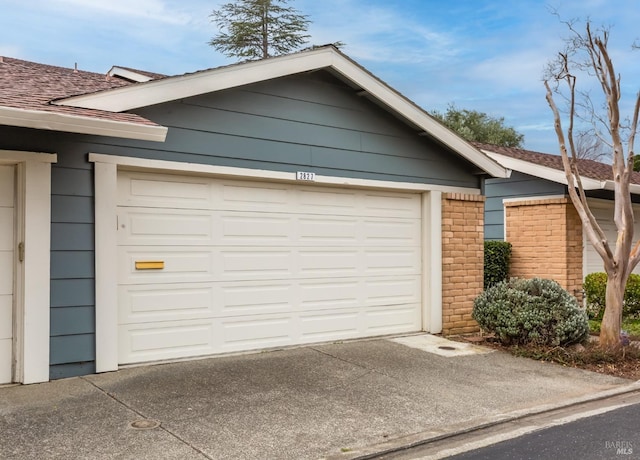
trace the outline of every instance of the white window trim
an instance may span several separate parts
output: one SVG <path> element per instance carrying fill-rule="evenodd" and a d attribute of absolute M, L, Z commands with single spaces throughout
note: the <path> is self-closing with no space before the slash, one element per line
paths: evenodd
<path fill-rule="evenodd" d="M 89 153 L 89 161 L 95 163 L 94 175 L 95 185 L 95 242 L 96 304 L 96 372 L 114 371 L 118 369 L 117 289 L 118 285 L 117 248 L 117 173 L 119 169 L 206 175 L 214 177 L 296 182 L 296 173 L 204 165 L 160 160 L 153 160 Z M 436 334 L 442 331 L 442 232 L 442 210 L 441 205 L 442 193 L 447 192 L 479 195 L 481 190 L 467 188 L 326 176 L 316 176 L 314 184 L 330 186 L 367 188 L 422 193 L 423 199 L 423 281 L 422 329 Z"/>
<path fill-rule="evenodd" d="M 49 381 L 50 307 L 50 239 L 51 217 L 51 164 L 57 161 L 56 154 L 0 150 L 0 164 L 15 164 L 17 168 L 17 240 L 24 243 L 24 262 L 16 262 L 15 272 L 17 279 L 16 301 L 14 311 L 14 319 L 16 334 L 13 353 L 16 364 L 13 380 L 25 384 Z"/>

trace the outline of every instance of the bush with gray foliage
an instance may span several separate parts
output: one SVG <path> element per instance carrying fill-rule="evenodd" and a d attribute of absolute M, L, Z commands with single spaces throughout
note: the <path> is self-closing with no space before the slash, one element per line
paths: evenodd
<path fill-rule="evenodd" d="M 489 288 L 475 299 L 472 316 L 485 331 L 492 333 L 504 344 L 528 344 L 562 346 L 585 341 L 589 334 L 587 315 L 574 298 L 555 281 L 537 278 L 531 279 L 513 279 L 501 282 Z"/>

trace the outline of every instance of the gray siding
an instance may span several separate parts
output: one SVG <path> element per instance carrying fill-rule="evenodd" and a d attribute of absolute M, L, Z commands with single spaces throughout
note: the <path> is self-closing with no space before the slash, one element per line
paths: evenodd
<path fill-rule="evenodd" d="M 155 159 L 292 172 L 302 170 L 335 176 L 426 183 L 479 188 L 480 184 L 477 168 L 428 138 L 423 137 L 325 72 L 318 72 L 302 77 L 294 77 L 150 107 L 137 112 L 169 128 L 166 143 L 136 141 L 15 128 L 0 127 L 0 149 L 58 153 L 58 163 L 52 167 L 51 279 L 51 379 L 95 373 L 95 304 L 94 245 L 94 215 L 93 165 L 86 160 L 89 152 Z"/>
<path fill-rule="evenodd" d="M 473 174 L 476 168 L 427 138 L 419 137 L 417 133 L 325 72 L 317 72 L 304 77 L 296 76 L 160 105 L 136 111 L 142 115 L 170 128 L 166 142 L 153 150 L 129 152 L 130 155 L 190 162 L 292 172 L 303 169 L 326 175 L 397 181 L 419 182 L 479 188 L 479 177 Z M 117 149 L 112 153 L 123 154 L 123 150 Z"/>
<path fill-rule="evenodd" d="M 566 187 L 564 185 L 531 176 L 514 171 L 509 179 L 485 179 L 484 190 L 486 196 L 485 209 L 485 223 L 484 228 L 485 236 L 485 240 L 504 240 L 504 214 L 503 199 L 541 196 L 550 195 L 561 195 L 565 194 Z"/>

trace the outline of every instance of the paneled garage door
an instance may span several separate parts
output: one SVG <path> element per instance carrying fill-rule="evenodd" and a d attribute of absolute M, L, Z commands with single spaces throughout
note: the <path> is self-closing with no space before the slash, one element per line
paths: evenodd
<path fill-rule="evenodd" d="M 11 382 L 12 378 L 13 340 L 13 300 L 14 278 L 14 230 L 15 226 L 14 209 L 14 166 L 0 166 L 0 384 Z"/>
<path fill-rule="evenodd" d="M 118 173 L 119 362 L 123 364 L 360 337 L 421 330 L 421 195 L 260 182 L 240 181 L 135 172 Z"/>
<path fill-rule="evenodd" d="M 589 202 L 591 210 L 603 229 L 609 242 L 613 247 L 617 238 L 617 232 L 613 218 L 613 203 L 609 201 L 593 199 Z M 585 264 L 584 262 L 585 271 L 584 276 L 591 273 L 604 271 L 603 261 L 586 237 L 585 234 L 584 239 L 585 248 L 584 252 Z M 640 205 L 634 203 L 633 207 L 635 221 L 634 238 L 634 242 L 640 238 Z M 634 269 L 634 273 L 640 273 L 640 265 Z"/>

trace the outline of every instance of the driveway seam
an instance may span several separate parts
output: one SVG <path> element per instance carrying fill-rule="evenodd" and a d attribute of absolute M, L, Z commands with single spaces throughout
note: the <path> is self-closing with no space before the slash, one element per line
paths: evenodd
<path fill-rule="evenodd" d="M 146 415 L 118 398 L 113 394 L 104 389 L 92 381 L 82 376 L 78 378 L 87 382 L 99 391 L 116 402 L 144 419 L 150 419 Z M 175 433 L 168 429 L 160 422 L 159 428 L 180 442 L 203 456 L 209 460 L 214 460 L 213 458 Z"/>
<path fill-rule="evenodd" d="M 370 373 L 374 373 L 393 380 L 404 383 L 411 383 L 406 380 L 397 377 L 397 376 L 385 373 L 373 367 L 369 367 L 365 365 L 355 362 L 349 360 L 332 354 L 328 352 L 320 350 L 311 346 L 307 347 L 317 352 L 338 360 L 361 368 L 368 371 L 366 375 Z M 363 376 L 357 377 L 359 378 Z"/>

